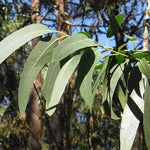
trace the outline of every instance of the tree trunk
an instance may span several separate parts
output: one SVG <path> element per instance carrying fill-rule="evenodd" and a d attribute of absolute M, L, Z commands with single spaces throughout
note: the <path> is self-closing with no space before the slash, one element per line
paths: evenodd
<path fill-rule="evenodd" d="M 115 32 L 115 34 L 116 48 L 118 48 L 122 45 L 125 44 L 124 39 L 124 35 L 122 29 L 121 31 L 121 27 L 116 34 Z M 119 6 L 116 5 L 113 11 L 112 10 L 110 21 L 111 19 L 112 18 L 113 18 L 117 15 L 119 14 Z M 126 46 L 123 48 L 126 49 Z"/>
<path fill-rule="evenodd" d="M 69 19 L 67 15 L 66 16 L 67 8 L 67 0 L 56 0 L 56 4 L 58 8 L 58 14 L 56 14 L 57 16 L 57 30 L 60 31 L 61 31 L 70 35 L 71 34 L 71 30 L 69 25 L 64 22 L 68 20 L 66 19 Z M 58 33 L 57 36 L 58 38 L 64 35 L 60 33 Z"/>
<path fill-rule="evenodd" d="M 66 144 L 66 150 L 71 150 L 71 144 L 70 131 L 70 127 L 71 115 L 72 107 L 74 92 L 74 86 L 73 84 L 74 74 L 73 74 L 70 79 L 69 82 L 69 86 L 67 96 L 69 97 L 65 97 L 65 104 L 66 110 L 65 108 L 66 112 L 65 120 L 66 118 L 65 122 L 66 122 L 65 126 L 65 130 Z"/>
<path fill-rule="evenodd" d="M 62 96 L 54 114 L 53 115 L 51 119 L 53 121 L 50 123 L 51 129 L 51 133 L 53 134 L 54 140 L 56 143 L 56 149 L 58 150 L 65 149 L 63 148 L 64 146 L 66 150 L 69 150 L 70 148 L 70 116 L 72 105 L 72 94 L 71 90 L 72 88 L 71 83 L 69 87 L 69 88 L 68 92 Z M 57 30 L 65 33 L 70 34 L 70 27 L 69 25 L 65 23 L 65 20 L 66 16 L 65 12 L 67 12 L 67 0 L 56 0 L 56 4 L 58 9 L 57 18 Z M 63 142 L 64 136 L 64 134 L 67 134 L 65 135 L 66 139 L 66 145 L 65 147 Z M 58 33 L 57 36 L 58 38 L 64 35 L 62 33 Z M 70 79 L 70 83 L 73 81 L 72 80 L 72 79 Z M 59 44 L 61 41 L 62 40 L 59 40 Z"/>
<path fill-rule="evenodd" d="M 41 129 L 42 131 L 41 122 L 41 112 L 38 102 L 37 90 L 36 92 L 34 85 L 31 90 L 29 101 L 30 101 L 29 104 L 30 113 L 29 116 L 30 127 L 29 140 L 29 150 L 41 150 Z M 36 80 L 35 83 L 36 85 Z"/>
<path fill-rule="evenodd" d="M 40 81 L 40 75 L 38 75 L 38 76 L 34 82 L 34 85 L 31 90 L 29 100 L 29 111 L 30 109 L 29 118 L 30 128 L 31 130 L 29 134 L 29 149 L 32 150 L 40 150 L 42 149 L 41 142 L 42 125 L 41 122 L 41 112 L 40 107 L 38 103 L 39 99 L 37 91 L 38 92 L 39 92 L 38 88 Z M 38 0 L 32 0 L 31 11 L 31 15 L 32 23 L 41 23 L 40 8 L 40 1 Z M 32 50 L 36 44 L 37 44 L 40 39 L 41 38 L 34 38 L 32 42 Z"/>
<path fill-rule="evenodd" d="M 147 0 L 148 4 L 147 8 L 145 12 L 144 28 L 143 41 L 143 50 L 150 50 L 149 47 L 149 26 L 150 12 L 150 1 L 148 0 Z"/>

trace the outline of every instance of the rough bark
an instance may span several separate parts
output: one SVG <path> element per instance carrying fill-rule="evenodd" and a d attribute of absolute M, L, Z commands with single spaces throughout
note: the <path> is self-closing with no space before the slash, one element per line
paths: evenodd
<path fill-rule="evenodd" d="M 67 24 L 66 24 L 65 20 L 66 22 L 68 18 L 69 19 L 67 15 L 66 16 L 67 10 L 67 0 L 56 0 L 56 4 L 58 8 L 58 13 L 56 14 L 57 16 L 57 30 L 60 31 L 61 31 L 70 35 L 71 33 L 70 26 Z M 64 35 L 62 33 L 58 33 L 57 36 L 58 38 Z"/>
<path fill-rule="evenodd" d="M 34 84 L 31 90 L 29 100 L 29 111 L 30 109 L 29 116 L 29 122 L 31 130 L 31 132 L 29 134 L 29 149 L 32 150 L 40 150 L 42 149 L 41 142 L 42 125 L 41 120 L 41 112 L 40 107 L 38 103 L 39 99 L 38 94 L 39 91 L 38 88 L 40 84 L 40 75 L 38 75 L 38 76 L 34 82 Z M 31 15 L 32 23 L 41 23 L 40 8 L 40 1 L 38 0 L 32 0 L 31 11 Z M 37 44 L 40 39 L 41 38 L 34 38 L 32 42 L 32 50 L 36 44 Z"/>

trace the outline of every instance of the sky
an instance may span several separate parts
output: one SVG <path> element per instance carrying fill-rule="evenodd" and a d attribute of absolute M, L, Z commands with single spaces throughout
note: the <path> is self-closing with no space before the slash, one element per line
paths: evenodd
<path fill-rule="evenodd" d="M 106 35 L 104 34 L 99 34 L 98 37 L 99 35 L 99 39 L 98 43 L 101 45 L 106 46 L 113 47 L 117 44 L 115 44 L 115 40 L 114 37 L 108 39 Z M 139 15 L 136 16 L 136 20 L 140 20 L 139 19 L 142 14 L 139 13 L 141 13 L 141 11 L 145 9 L 147 4 L 146 2 L 144 3 L 145 0 L 141 0 L 138 2 L 137 0 L 138 4 L 138 6 L 139 7 L 135 8 L 135 13 L 138 14 L 139 14 Z M 97 18 L 95 19 L 91 19 L 87 18 L 86 20 L 85 18 L 85 23 L 90 25 L 94 25 L 98 22 L 96 22 Z M 72 34 L 74 34 L 82 30 L 81 29 L 80 27 L 79 27 L 73 27 Z M 131 7 L 132 9 L 132 2 L 133 4 L 134 0 L 129 0 L 131 1 L 127 3 L 126 5 L 130 11 Z M 75 24 L 81 24 L 81 20 L 77 19 L 75 21 L 74 19 L 72 23 Z M 135 25 L 136 21 L 133 19 L 132 18 L 130 22 L 128 22 L 128 24 L 132 24 Z M 134 48 L 133 44 L 129 44 L 128 47 L 130 49 L 134 49 Z M 29 0 L 22 0 L 22 1 L 27 3 L 31 3 L 31 1 Z M 105 32 L 106 32 L 107 28 L 101 27 L 101 30 Z M 124 12 L 124 8 L 123 7 L 119 9 L 121 10 L 119 11 Z M 74 0 L 74 2 L 79 3 L 80 3 L 80 0 Z M 51 22 L 42 22 L 48 24 Z M 12 0 L 7 0 L 10 2 L 12 2 Z M 4 0 L 1 1 L 4 2 Z M 94 37 L 93 37 L 94 39 L 96 38 Z M 143 1 L 143 6 L 142 4 Z M 82 29 L 83 31 L 83 28 Z"/>

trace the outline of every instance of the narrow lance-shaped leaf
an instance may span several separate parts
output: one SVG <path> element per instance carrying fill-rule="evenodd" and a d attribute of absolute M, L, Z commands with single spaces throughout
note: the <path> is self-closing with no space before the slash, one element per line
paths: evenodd
<path fill-rule="evenodd" d="M 112 99 L 118 82 L 123 72 L 124 68 L 124 63 L 123 63 L 118 66 L 117 67 L 114 72 L 111 78 L 110 83 L 110 95 Z"/>
<path fill-rule="evenodd" d="M 33 24 L 28 26 L 27 26 L 11 34 L 10 35 L 0 42 L 0 63 L 1 63 L 10 55 L 16 50 L 27 42 L 33 39 L 34 38 L 48 33 L 52 31 L 46 26 L 41 24 Z"/>
<path fill-rule="evenodd" d="M 144 107 L 144 114 L 143 118 L 144 126 L 144 130 L 145 134 L 146 142 L 148 149 L 149 150 L 150 150 L 150 94 L 149 96 L 150 90 L 150 85 L 148 81 L 147 80 L 146 89 L 144 95 L 145 104 Z"/>
<path fill-rule="evenodd" d="M 95 67 L 99 61 L 100 57 L 100 51 L 94 48 L 92 48 L 92 50 L 94 54 L 93 56 L 92 55 L 89 57 L 95 57 L 94 58 L 94 62 L 89 71 L 85 76 L 81 84 L 80 90 L 81 94 L 81 95 L 87 104 L 90 108 L 90 110 L 91 110 L 94 98 L 94 95 L 92 89 L 92 78 L 93 72 Z M 92 61 L 90 60 L 93 59 L 93 58 L 90 59 L 88 57 L 87 61 L 86 65 L 85 63 L 85 69 L 87 64 L 87 67 L 89 63 L 88 62 L 88 61 Z"/>
<path fill-rule="evenodd" d="M 128 80 L 127 79 L 129 75 L 128 71 L 129 65 L 128 66 L 129 62 L 130 61 L 126 60 L 126 63 L 122 74 L 119 80 L 119 82 L 117 88 L 117 92 L 116 92 L 118 96 L 119 101 L 123 109 L 125 108 L 127 102 L 129 90 L 128 92 Z"/>
<path fill-rule="evenodd" d="M 41 86 L 41 92 L 42 92 L 45 85 L 46 78 L 48 70 L 48 65 L 45 65 L 40 72 L 40 80 L 41 84 L 40 82 Z"/>
<path fill-rule="evenodd" d="M 102 101 L 104 104 L 107 99 L 108 87 L 107 83 L 108 84 L 109 77 L 108 76 L 110 64 L 111 60 L 110 62 L 110 57 L 107 56 L 105 60 L 104 59 L 104 64 L 102 68 L 103 70 L 104 68 L 102 76 L 101 74 L 98 76 L 102 82 L 102 87 L 103 85 L 102 92 Z M 96 85 L 95 84 L 93 88 L 94 90 L 95 92 L 96 90 L 96 86 L 97 88 L 99 81 L 98 83 L 99 79 L 97 79 L 95 83 Z M 100 75 L 101 77 L 102 78 L 99 77 Z M 101 70 L 100 71 L 101 73 Z"/>
<path fill-rule="evenodd" d="M 60 67 L 60 62 L 56 62 L 54 63 L 53 63 L 49 65 L 47 74 L 45 84 L 43 91 L 43 95 L 46 100 L 47 105 L 50 101 L 51 96 L 55 82 L 58 74 L 61 68 Z"/>
<path fill-rule="evenodd" d="M 107 84 L 107 75 L 108 71 L 107 68 L 108 68 L 110 63 L 109 62 L 109 57 L 106 57 L 106 58 L 103 63 L 102 67 L 99 68 L 101 68 L 98 73 L 98 76 L 93 86 L 93 90 L 92 88 L 93 92 L 93 94 L 95 94 L 98 86 L 101 81 L 103 81 L 102 84 L 103 88 L 102 89 L 102 102 L 104 103 L 106 99 L 106 94 L 108 90 L 108 87 L 106 86 Z M 96 66 L 95 68 L 97 68 Z"/>
<path fill-rule="evenodd" d="M 98 46 L 96 42 L 95 42 L 91 39 L 89 39 L 86 35 L 82 33 L 79 33 L 75 35 L 67 38 L 62 41 L 58 46 L 54 52 L 53 57 L 53 61 L 56 62 L 54 61 L 59 61 L 63 59 L 71 54 L 72 54 L 81 49 L 85 49 L 83 48 Z"/>
<path fill-rule="evenodd" d="M 119 84 L 118 87 L 118 97 L 121 105 L 124 110 L 127 100 L 127 91 L 124 91 L 123 88 L 125 88 L 121 86 L 124 86 Z M 126 88 L 126 90 L 127 90 L 127 89 Z"/>
<path fill-rule="evenodd" d="M 103 81 L 102 77 L 106 70 L 108 64 L 109 58 L 106 58 L 101 69 L 99 70 L 97 79 L 96 80 L 93 86 L 93 94 L 95 94 L 100 81 L 101 81 L 101 78 Z"/>
<path fill-rule="evenodd" d="M 139 122 L 140 122 L 132 112 L 129 107 L 130 106 L 126 105 L 122 116 L 121 126 L 120 135 L 120 150 L 131 150 L 131 148 L 133 144 L 134 139 L 137 131 L 138 125 L 139 127 Z"/>
<path fill-rule="evenodd" d="M 150 61 L 150 51 L 146 51 L 146 52 L 141 51 L 140 53 L 135 53 L 131 55 L 131 57 L 140 59 L 144 58 L 149 61 Z"/>
<path fill-rule="evenodd" d="M 139 112 L 143 113 L 144 109 L 144 105 L 143 96 L 144 92 L 143 88 L 145 87 L 143 78 L 141 79 L 139 83 L 140 94 L 142 97 L 142 98 L 137 94 L 135 90 L 133 90 L 128 101 L 128 102 L 125 107 L 122 117 L 121 125 L 120 136 L 120 150 L 131 150 L 136 134 L 138 127 L 142 117 L 140 116 L 139 115 L 140 114 Z M 138 114 L 138 119 L 137 116 L 135 114 Z M 135 108 L 133 109 L 131 109 L 133 107 Z M 135 109 L 136 107 L 138 109 Z M 134 106 L 133 105 L 134 103 Z"/>
<path fill-rule="evenodd" d="M 135 37 L 130 36 L 126 34 L 124 34 L 127 38 L 133 42 L 137 42 L 137 38 Z"/>
<path fill-rule="evenodd" d="M 87 48 L 83 54 L 80 61 L 78 69 L 78 72 L 76 80 L 77 87 L 80 88 L 82 82 L 85 77 L 88 73 L 92 66 L 95 60 L 95 55 L 92 49 L 91 48 Z"/>
<path fill-rule="evenodd" d="M 22 115 L 25 111 L 27 105 L 30 92 L 31 88 L 33 84 L 34 80 L 38 74 L 45 64 L 51 61 L 53 51 L 57 44 L 56 40 L 58 39 L 54 38 L 47 40 L 47 37 L 46 37 L 35 46 L 28 59 L 23 71 L 21 75 L 20 83 L 19 84 L 18 98 L 19 108 Z"/>
<path fill-rule="evenodd" d="M 108 102 L 110 106 L 111 112 L 111 117 L 114 119 L 118 119 L 118 118 L 113 111 L 112 104 L 114 94 L 119 80 L 123 72 L 124 68 L 124 63 L 120 64 L 119 66 L 117 65 L 112 68 L 111 71 L 115 68 L 115 71 L 114 71 L 112 76 L 110 80 L 110 89 L 108 93 L 108 97 L 106 98 L 108 98 Z"/>
<path fill-rule="evenodd" d="M 50 93 L 47 91 L 51 96 L 50 99 L 46 99 L 46 105 L 47 109 L 53 107 L 51 106 L 55 106 L 59 101 L 64 91 L 69 79 L 76 68 L 79 62 L 81 57 L 80 55 L 77 55 L 75 56 L 65 63 L 59 72 L 56 78 L 53 88 L 52 93 Z M 54 113 L 55 109 L 52 109 L 48 111 L 48 114 L 51 115 Z"/>
<path fill-rule="evenodd" d="M 144 58 L 140 60 L 139 68 L 142 73 L 146 76 L 149 81 L 150 81 L 150 68 L 147 61 L 146 62 L 145 58 Z"/>

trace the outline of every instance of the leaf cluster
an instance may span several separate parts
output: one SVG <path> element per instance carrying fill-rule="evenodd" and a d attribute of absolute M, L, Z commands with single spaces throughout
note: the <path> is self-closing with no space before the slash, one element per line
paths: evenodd
<path fill-rule="evenodd" d="M 42 88 L 42 94 L 46 101 L 46 109 L 48 114 L 52 115 L 55 110 L 50 107 L 54 107 L 59 101 L 67 85 L 69 79 L 74 72 L 77 71 L 76 86 L 79 90 L 83 99 L 89 107 L 91 114 L 92 112 L 92 107 L 95 95 L 98 87 L 101 86 L 102 88 L 103 103 L 106 110 L 112 119 L 122 119 L 120 134 L 120 150 L 126 150 L 131 149 L 139 124 L 143 121 L 145 130 L 146 140 L 149 141 L 149 120 L 148 116 L 149 110 L 149 98 L 148 94 L 150 77 L 149 76 L 150 71 L 149 66 L 149 59 L 150 53 L 147 51 L 142 52 L 137 50 L 131 52 L 126 50 L 122 50 L 123 45 L 117 49 L 102 46 L 91 39 L 83 32 L 70 36 L 66 35 L 62 37 L 63 41 L 58 45 L 57 43 L 60 38 L 56 38 L 48 35 L 39 42 L 31 53 L 28 59 L 20 78 L 18 98 L 19 107 L 21 114 L 24 114 L 28 101 L 30 91 L 36 77 L 46 65 L 48 67 L 47 72 L 44 77 L 45 82 Z M 0 64 L 11 54 L 22 45 L 34 38 L 41 35 L 53 32 L 43 25 L 39 24 L 32 24 L 15 32 L 0 42 Z M 101 53 L 104 48 L 112 53 L 103 58 L 103 62 L 99 64 L 100 56 Z M 110 35 L 116 34 L 115 33 L 113 25 L 108 28 Z M 123 20 L 121 14 L 120 17 L 116 17 L 117 23 L 120 26 Z M 92 81 L 95 69 L 99 72 L 94 83 Z M 137 39 L 127 36 L 133 43 Z M 130 138 L 125 138 L 130 133 Z M 101 47 L 102 49 L 97 49 L 97 47 Z M 144 100 L 145 102 L 148 105 L 144 105 Z M 147 145 L 149 149 L 149 144 L 147 144 Z"/>

